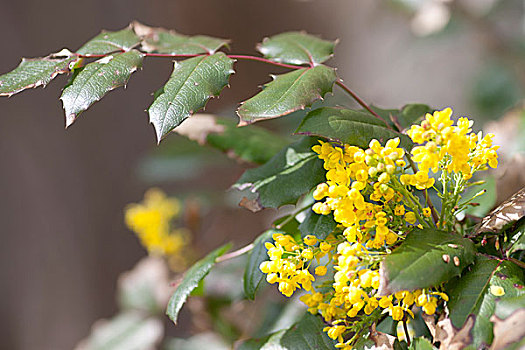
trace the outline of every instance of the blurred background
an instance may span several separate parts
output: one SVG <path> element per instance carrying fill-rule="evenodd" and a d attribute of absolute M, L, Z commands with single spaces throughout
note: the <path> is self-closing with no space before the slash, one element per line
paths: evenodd
<path fill-rule="evenodd" d="M 115 295 L 117 277 L 146 255 L 135 236 L 125 227 L 123 211 L 127 203 L 140 201 L 146 188 L 157 186 L 182 199 L 189 212 L 197 255 L 202 255 L 225 242 L 234 241 L 236 247 L 247 244 L 268 226 L 276 212 L 269 210 L 253 214 L 237 206 L 238 197 L 228 189 L 245 168 L 215 151 L 199 147 L 175 134 L 157 148 L 153 129 L 144 111 L 152 101 L 152 93 L 165 83 L 173 66 L 169 59 L 147 58 L 143 70 L 132 76 L 127 88 L 114 91 L 83 114 L 72 127 L 64 132 L 64 115 L 58 98 L 67 78 L 59 77 L 47 87 L 0 99 L 0 222 L 1 228 L 0 267 L 0 344 L 3 349 L 71 349 L 88 334 L 95 319 L 112 317 L 116 310 Z M 390 1 L 368 0 L 281 0 L 277 1 L 221 0 L 95 0 L 80 2 L 60 0 L 40 1 L 34 0 L 16 1 L 2 0 L 0 15 L 1 46 L 0 72 L 4 73 L 17 66 L 21 57 L 39 57 L 66 47 L 74 51 L 102 29 L 117 30 L 136 20 L 148 25 L 170 28 L 184 34 L 203 34 L 232 39 L 231 51 L 238 54 L 256 54 L 255 46 L 263 37 L 290 30 L 304 30 L 327 39 L 339 39 L 335 57 L 328 64 L 338 68 L 338 74 L 367 102 L 386 108 L 398 108 L 407 103 L 420 102 L 440 109 L 451 105 L 457 115 L 468 115 L 491 130 L 518 137 L 516 125 L 523 125 L 523 113 L 520 108 L 525 86 L 525 34 L 524 2 L 519 0 L 404 0 Z M 268 74 L 283 71 L 257 62 L 238 62 L 229 88 L 209 103 L 206 111 L 235 119 L 234 112 L 238 102 L 256 94 L 259 86 L 269 80 Z M 259 124 L 289 136 L 297 124 L 299 115 Z M 513 119 L 505 124 L 493 124 L 510 111 Z M 180 330 L 170 330 L 180 336 L 189 336 L 183 320 Z M 524 181 L 519 170 L 512 181 L 518 185 Z M 517 169 L 525 170 L 522 161 Z"/>

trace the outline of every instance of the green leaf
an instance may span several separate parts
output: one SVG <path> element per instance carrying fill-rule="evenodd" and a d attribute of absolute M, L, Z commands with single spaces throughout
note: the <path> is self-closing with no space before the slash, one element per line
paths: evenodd
<path fill-rule="evenodd" d="M 525 250 L 525 222 L 522 224 L 512 233 L 508 243 L 506 243 L 507 251 L 507 256 L 509 256 L 514 253 L 518 251 L 522 251 Z"/>
<path fill-rule="evenodd" d="M 412 350 L 431 350 L 436 349 L 428 339 L 421 337 L 417 338 L 414 338 L 409 349 Z"/>
<path fill-rule="evenodd" d="M 315 101 L 324 97 L 326 93 L 331 92 L 336 79 L 335 70 L 324 65 L 320 65 L 313 68 L 306 68 L 300 69 L 273 77 L 273 81 L 265 85 L 263 90 L 253 97 L 244 102 L 239 108 L 237 113 L 240 117 L 240 126 L 249 124 L 261 120 L 279 117 L 309 106 Z"/>
<path fill-rule="evenodd" d="M 492 324 L 489 318 L 494 314 L 495 308 L 495 302 L 498 296 L 494 295 L 495 289 L 493 288 L 499 287 L 503 288 L 505 294 L 499 297 L 500 299 L 518 296 L 525 294 L 523 287 L 523 272 L 513 264 L 505 261 L 492 260 L 484 256 L 477 256 L 473 267 L 462 276 L 451 281 L 445 286 L 445 290 L 450 299 L 447 305 L 450 312 L 450 318 L 454 326 L 459 328 L 463 326 L 468 316 L 472 314 L 476 316 L 475 322 L 472 332 L 475 346 L 478 347 L 483 343 L 490 344 L 493 336 L 492 331 Z"/>
<path fill-rule="evenodd" d="M 175 62 L 173 72 L 170 78 L 165 85 L 162 91 L 154 101 L 148 110 L 150 117 L 150 121 L 155 127 L 158 142 L 176 127 L 191 115 L 205 106 L 207 101 L 212 97 L 216 97 L 228 83 L 229 77 L 233 72 L 233 60 L 228 57 L 224 53 L 220 52 L 212 55 L 194 57 L 180 62 Z"/>
<path fill-rule="evenodd" d="M 173 322 L 177 323 L 178 314 L 187 298 L 195 288 L 197 288 L 200 282 L 209 272 L 214 265 L 217 258 L 222 255 L 231 248 L 231 244 L 227 244 L 210 253 L 204 258 L 195 263 L 185 274 L 181 282 L 171 297 L 169 301 L 166 313 Z"/>
<path fill-rule="evenodd" d="M 404 106 L 401 110 L 400 114 L 397 115 L 397 122 L 403 129 L 407 129 L 411 127 L 415 123 L 424 118 L 427 113 L 432 113 L 434 110 L 427 105 L 423 104 L 414 103 L 412 104 L 408 104 Z"/>
<path fill-rule="evenodd" d="M 153 317 L 147 318 L 144 314 L 139 312 L 128 311 L 120 313 L 111 319 L 100 322 L 96 322 L 90 335 L 79 343 L 76 349 L 91 350 L 116 350 L 120 349 L 133 350 L 153 349 L 161 340 L 163 336 L 164 330 L 163 322 L 158 319 Z"/>
<path fill-rule="evenodd" d="M 150 27 L 137 22 L 133 22 L 132 26 L 136 34 L 142 38 L 141 47 L 145 52 L 153 52 L 165 54 L 182 55 L 203 54 L 201 53 L 213 54 L 221 48 L 228 45 L 229 40 L 202 35 L 192 36 L 183 35 L 170 30 Z"/>
<path fill-rule="evenodd" d="M 320 239 L 324 239 L 336 228 L 337 224 L 334 219 L 332 212 L 328 215 L 320 215 L 315 213 L 310 209 L 307 213 L 305 218 L 303 222 L 299 225 L 299 229 L 303 238 L 308 235 L 313 235 Z"/>
<path fill-rule="evenodd" d="M 329 338 L 326 333 L 322 330 L 326 325 L 322 320 L 320 316 L 315 316 L 309 313 L 306 313 L 301 320 L 284 333 L 279 343 L 287 350 L 305 350 L 309 349 L 316 350 L 324 350 L 322 349 L 330 350 L 334 349 L 335 341 Z"/>
<path fill-rule="evenodd" d="M 19 66 L 10 72 L 0 76 L 0 96 L 10 96 L 26 89 L 41 86 L 45 87 L 50 81 L 60 74 L 69 73 L 76 62 L 81 59 L 65 49 L 58 53 L 52 54 L 46 57 L 26 59 L 28 58 L 23 58 Z"/>
<path fill-rule="evenodd" d="M 225 153 L 230 157 L 238 161 L 262 164 L 268 161 L 284 147 L 288 144 L 287 140 L 277 134 L 263 128 L 255 126 L 247 128 L 238 128 L 233 120 L 224 118 L 220 118 L 209 114 L 197 114 L 186 120 L 174 131 L 197 142 L 202 145 L 208 145 Z"/>
<path fill-rule="evenodd" d="M 514 297 L 506 297 L 496 301 L 495 311 L 494 314 L 500 319 L 505 319 L 513 314 L 516 310 L 521 309 L 525 309 L 525 292 Z"/>
<path fill-rule="evenodd" d="M 471 241 L 462 237 L 433 229 L 416 229 L 408 234 L 406 239 L 401 245 L 385 258 L 381 264 L 381 273 L 383 278 L 379 293 L 385 295 L 405 290 L 409 291 L 438 285 L 455 276 L 459 276 L 462 270 L 474 261 L 474 246 Z"/>
<path fill-rule="evenodd" d="M 300 65 L 305 64 L 315 65 L 324 62 L 333 56 L 334 48 L 337 42 L 323 40 L 303 32 L 288 32 L 273 36 L 269 38 L 265 38 L 262 43 L 256 47 L 265 57 L 277 62 L 287 63 Z"/>
<path fill-rule="evenodd" d="M 244 292 L 249 299 L 253 300 L 261 283 L 265 277 L 264 273 L 260 271 L 259 267 L 261 263 L 269 259 L 265 245 L 266 242 L 273 242 L 272 236 L 274 233 L 283 232 L 278 230 L 270 229 L 261 234 L 254 242 L 254 246 L 248 257 L 248 262 L 245 269 L 243 278 Z"/>
<path fill-rule="evenodd" d="M 125 86 L 129 79 L 131 74 L 137 70 L 142 64 L 143 54 L 136 50 L 132 50 L 127 52 L 107 56 L 85 66 L 78 74 L 69 86 L 65 88 L 60 99 L 62 100 L 66 116 L 66 127 L 70 126 L 80 114 L 110 91 L 121 86 Z"/>
<path fill-rule="evenodd" d="M 263 165 L 257 168 L 247 170 L 233 186 L 241 190 L 251 187 L 251 191 L 259 194 L 258 202 L 263 207 L 268 207 L 277 208 L 285 204 L 294 204 L 300 196 L 306 193 L 319 183 L 323 181 L 325 174 L 322 161 L 317 156 L 310 148 L 317 143 L 317 139 L 305 137 L 283 149 L 269 161 Z"/>
<path fill-rule="evenodd" d="M 368 148 L 369 143 L 372 139 L 376 139 L 384 145 L 388 139 L 399 137 L 401 141 L 401 146 L 407 149 L 411 149 L 413 144 L 408 136 L 387 128 L 385 123 L 369 114 L 359 111 L 335 107 L 323 107 L 312 111 L 305 117 L 296 131 L 298 134 L 318 136 L 363 148 Z"/>
<path fill-rule="evenodd" d="M 87 56 L 92 55 L 103 55 L 119 51 L 129 51 L 140 43 L 140 39 L 133 31 L 129 25 L 128 27 L 122 30 L 113 32 L 103 31 L 85 44 L 80 49 L 76 50 L 78 54 Z"/>

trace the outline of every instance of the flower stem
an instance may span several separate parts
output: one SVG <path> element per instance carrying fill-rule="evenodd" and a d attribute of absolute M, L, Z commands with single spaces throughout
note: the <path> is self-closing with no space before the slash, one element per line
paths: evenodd
<path fill-rule="evenodd" d="M 216 259 L 216 263 L 232 259 L 233 258 L 240 256 L 250 251 L 254 248 L 254 244 L 252 242 L 251 244 L 232 252 L 221 256 Z"/>

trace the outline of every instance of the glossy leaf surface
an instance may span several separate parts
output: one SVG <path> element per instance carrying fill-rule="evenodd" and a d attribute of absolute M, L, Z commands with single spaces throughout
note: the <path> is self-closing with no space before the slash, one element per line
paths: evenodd
<path fill-rule="evenodd" d="M 460 275 L 461 271 L 473 261 L 475 249 L 473 244 L 470 240 L 435 229 L 416 229 L 408 234 L 405 241 L 389 255 L 387 255 L 381 264 L 381 271 L 382 277 L 380 293 L 384 295 L 404 290 L 410 291 L 415 289 L 435 286 L 447 281 L 453 277 Z"/>
<path fill-rule="evenodd" d="M 130 27 L 121 30 L 112 32 L 110 31 L 103 31 L 83 45 L 80 49 L 76 52 L 81 55 L 102 55 L 120 51 L 128 51 L 135 47 L 140 43 L 140 39 Z"/>
<path fill-rule="evenodd" d="M 173 322 L 177 323 L 178 314 L 186 300 L 193 290 L 198 287 L 199 284 L 209 272 L 215 264 L 216 259 L 230 249 L 231 245 L 227 244 L 209 253 L 205 258 L 204 258 L 195 263 L 185 274 L 181 282 L 171 297 L 169 301 L 166 313 Z"/>
<path fill-rule="evenodd" d="M 23 58 L 18 67 L 11 71 L 0 76 L 0 96 L 10 96 L 26 89 L 41 86 L 45 87 L 50 81 L 60 74 L 69 73 L 72 67 L 79 58 L 67 50 L 63 50 L 62 52 L 45 57 L 39 58 Z"/>
<path fill-rule="evenodd" d="M 173 72 L 170 78 L 164 86 L 148 110 L 150 118 L 150 122 L 154 125 L 156 132 L 158 141 L 159 141 L 192 114 L 203 108 L 211 97 L 216 97 L 228 83 L 229 78 L 233 71 L 233 60 L 229 58 L 224 54 L 220 52 L 215 54 L 207 56 L 200 56 L 188 59 L 181 62 L 175 62 Z"/>
<path fill-rule="evenodd" d="M 314 213 L 311 209 L 309 209 L 303 222 L 298 227 L 301 233 L 301 236 L 304 237 L 308 235 L 313 235 L 320 239 L 324 239 L 336 228 L 337 224 L 335 221 L 332 212 L 328 215 L 322 215 Z"/>
<path fill-rule="evenodd" d="M 450 311 L 450 317 L 453 325 L 459 328 L 464 324 L 468 316 L 472 314 L 476 316 L 475 323 L 472 332 L 475 346 L 480 346 L 483 342 L 489 345 L 492 340 L 492 324 L 489 318 L 494 314 L 495 308 L 495 302 L 497 298 L 506 298 L 519 296 L 525 294 L 523 287 L 523 273 L 518 267 L 511 263 L 505 261 L 491 260 L 484 256 L 478 256 L 473 267 L 467 272 L 460 277 L 456 278 L 446 285 L 446 292 L 450 299 L 448 303 L 448 307 Z M 504 295 L 501 295 L 499 288 L 503 289 Z"/>
<path fill-rule="evenodd" d="M 327 93 L 331 91 L 336 78 L 334 69 L 321 65 L 313 68 L 304 68 L 280 75 L 274 77 L 273 81 L 265 85 L 263 90 L 253 97 L 244 102 L 239 108 L 237 112 L 241 120 L 239 125 L 246 125 L 257 121 L 279 117 L 293 112 L 311 105 L 312 103 L 321 98 Z"/>
<path fill-rule="evenodd" d="M 212 54 L 221 48 L 227 45 L 229 41 L 226 39 L 216 38 L 203 35 L 189 36 L 178 33 L 174 31 L 161 28 L 155 28 L 144 25 L 134 21 L 132 25 L 135 32 L 142 38 L 141 47 L 144 51 L 157 53 L 178 55 L 207 54 Z"/>
<path fill-rule="evenodd" d="M 380 143 L 384 145 L 388 139 L 399 137 L 401 141 L 401 146 L 409 150 L 413 145 L 412 141 L 405 135 L 388 128 L 385 123 L 370 114 L 359 111 L 335 107 L 323 107 L 312 111 L 307 114 L 296 131 L 299 134 L 320 136 L 332 140 L 361 147 L 366 149 L 372 139 L 377 139 Z"/>
<path fill-rule="evenodd" d="M 136 71 L 142 64 L 143 54 L 135 50 L 107 56 L 87 65 L 76 75 L 74 79 L 64 90 L 61 97 L 66 116 L 66 127 L 70 126 L 80 114 L 113 89 L 126 85 L 132 73 Z"/>
<path fill-rule="evenodd" d="M 248 262 L 245 269 L 243 281 L 245 295 L 250 299 L 254 299 L 257 291 L 261 283 L 265 278 L 266 275 L 259 269 L 261 263 L 269 259 L 265 245 L 266 242 L 272 242 L 272 236 L 273 234 L 281 231 L 271 229 L 271 230 L 266 231 L 255 240 L 253 250 L 249 253 Z"/>
<path fill-rule="evenodd" d="M 273 36 L 269 38 L 265 38 L 262 43 L 257 46 L 257 49 L 266 57 L 274 61 L 278 62 L 301 65 L 302 64 L 311 64 L 313 65 L 325 62 L 333 56 L 334 49 L 336 42 L 319 39 L 318 37 L 301 32 L 288 32 Z"/>
<path fill-rule="evenodd" d="M 316 139 L 306 137 L 283 149 L 269 161 L 263 165 L 257 168 L 247 170 L 241 177 L 234 186 L 239 189 L 249 188 L 259 195 L 258 202 L 263 207 L 268 207 L 277 208 L 285 204 L 294 204 L 300 196 L 311 190 L 314 186 L 323 181 L 324 177 L 324 171 L 322 162 L 310 148 L 317 143 Z"/>

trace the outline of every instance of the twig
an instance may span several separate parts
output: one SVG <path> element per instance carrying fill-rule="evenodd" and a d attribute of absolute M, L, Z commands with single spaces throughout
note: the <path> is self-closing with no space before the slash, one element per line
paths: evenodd
<path fill-rule="evenodd" d="M 217 263 L 232 259 L 236 257 L 240 256 L 252 250 L 254 246 L 253 242 L 251 244 L 232 252 L 221 256 L 216 259 Z"/>
<path fill-rule="evenodd" d="M 359 104 L 373 115 L 380 120 L 384 122 L 389 129 L 393 129 L 391 127 L 381 116 L 371 109 L 371 107 L 364 101 L 354 92 L 347 86 L 345 85 L 341 79 L 336 80 L 336 84 L 342 88 L 346 92 Z"/>

